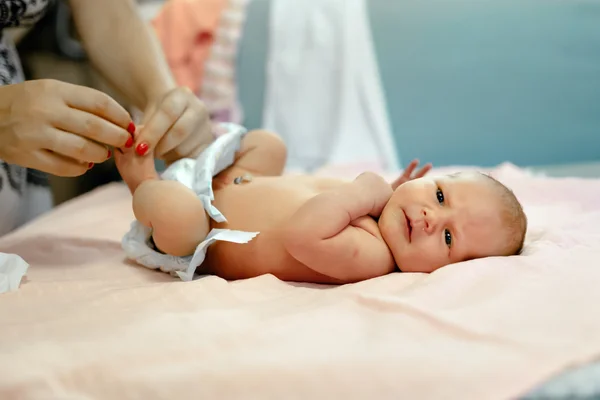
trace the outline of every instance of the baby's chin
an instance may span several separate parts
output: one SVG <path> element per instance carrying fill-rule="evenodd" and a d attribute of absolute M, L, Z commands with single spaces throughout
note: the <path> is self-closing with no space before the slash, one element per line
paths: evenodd
<path fill-rule="evenodd" d="M 421 260 L 412 260 L 405 254 L 394 254 L 394 259 L 397 267 L 401 272 L 408 273 L 429 273 L 433 272 L 438 269 L 443 268 L 445 265 L 440 266 L 439 264 L 429 263 L 425 262 Z"/>

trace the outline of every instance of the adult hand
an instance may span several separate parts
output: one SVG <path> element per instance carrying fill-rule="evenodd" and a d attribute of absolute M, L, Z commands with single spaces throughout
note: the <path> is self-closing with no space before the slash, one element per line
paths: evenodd
<path fill-rule="evenodd" d="M 163 98 L 149 106 L 145 113 L 143 126 L 135 142 L 137 155 L 143 156 L 153 151 L 155 157 L 162 159 L 169 163 L 185 157 L 196 157 L 209 144 L 213 141 L 209 116 L 205 106 L 188 88 L 180 87 L 167 93 Z"/>
<path fill-rule="evenodd" d="M 432 168 L 432 164 L 428 163 L 415 173 L 414 172 L 419 164 L 419 160 L 415 159 L 410 162 L 410 163 L 404 171 L 403 174 L 392 183 L 392 189 L 394 190 L 402 184 L 411 180 L 420 178 L 426 175 Z"/>
<path fill-rule="evenodd" d="M 106 146 L 124 147 L 131 135 L 127 132 L 135 129 L 127 111 L 108 95 L 94 89 L 51 80 L 35 80 L 17 84 L 0 87 L 0 158 L 7 162 L 39 170 L 60 176 L 78 176 L 83 174 L 96 163 L 102 162 L 110 158 L 110 149 Z"/>

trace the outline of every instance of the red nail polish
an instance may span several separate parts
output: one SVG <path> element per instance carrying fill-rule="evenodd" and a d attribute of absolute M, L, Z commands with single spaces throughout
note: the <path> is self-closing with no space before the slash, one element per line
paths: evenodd
<path fill-rule="evenodd" d="M 133 145 L 133 138 L 131 137 L 130 136 L 125 144 L 126 149 L 127 148 L 131 148 Z"/>
<path fill-rule="evenodd" d="M 112 153 L 110 149 L 108 149 L 107 159 L 110 159 L 112 155 Z"/>
<path fill-rule="evenodd" d="M 132 122 L 130 122 L 128 126 L 127 130 L 132 136 L 135 133 L 136 129 L 136 127 L 134 123 Z"/>
<path fill-rule="evenodd" d="M 93 162 L 89 162 L 88 165 L 88 169 L 91 169 L 94 165 L 94 163 Z"/>
<path fill-rule="evenodd" d="M 148 144 L 144 143 L 140 143 L 136 148 L 136 151 L 138 155 L 143 156 L 147 153 L 148 149 L 149 149 Z"/>

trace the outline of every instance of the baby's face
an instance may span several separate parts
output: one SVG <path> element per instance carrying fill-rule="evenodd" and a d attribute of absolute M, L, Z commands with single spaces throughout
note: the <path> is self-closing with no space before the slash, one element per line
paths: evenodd
<path fill-rule="evenodd" d="M 412 180 L 397 188 L 383 211 L 379 221 L 380 230 L 401 271 L 406 272 L 423 272 L 428 273 L 449 264 L 496 254 L 501 250 L 506 239 L 506 229 L 501 222 L 499 195 L 485 178 L 472 174 L 461 174 L 457 176 L 429 177 Z"/>

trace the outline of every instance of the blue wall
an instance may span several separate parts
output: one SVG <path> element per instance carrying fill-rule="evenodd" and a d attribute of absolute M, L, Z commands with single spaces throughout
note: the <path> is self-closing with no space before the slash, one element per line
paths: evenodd
<path fill-rule="evenodd" d="M 415 157 L 442 165 L 457 164 L 494 165 L 507 160 L 524 166 L 600 160 L 600 0 L 368 0 L 371 22 L 392 124 L 399 153 L 404 161 Z M 251 4 L 240 56 L 240 94 L 247 117 L 246 124 L 252 128 L 260 126 L 264 98 L 265 60 L 268 48 L 268 0 L 255 0 Z"/>

